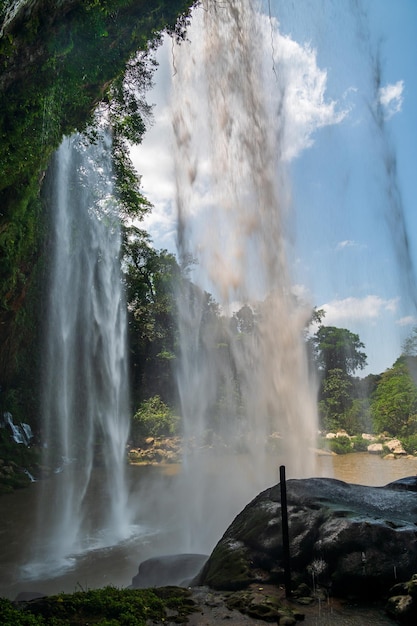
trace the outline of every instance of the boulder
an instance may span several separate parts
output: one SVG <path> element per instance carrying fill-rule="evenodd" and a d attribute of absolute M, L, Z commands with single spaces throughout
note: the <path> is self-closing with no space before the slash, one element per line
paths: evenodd
<path fill-rule="evenodd" d="M 176 585 L 187 586 L 192 579 L 198 574 L 208 559 L 208 555 L 198 554 L 178 554 L 174 555 L 167 555 L 151 558 L 144 561 L 139 565 L 138 574 L 132 580 L 131 588 L 143 588 L 158 587 L 170 585 Z"/>
<path fill-rule="evenodd" d="M 385 443 L 386 446 L 390 451 L 392 453 L 396 456 L 404 456 L 407 454 L 403 447 L 402 443 L 397 439 L 393 439 L 388 441 Z"/>
<path fill-rule="evenodd" d="M 371 487 L 349 484 L 335 479 L 317 478 L 287 481 L 287 495 L 291 570 L 293 587 L 302 583 L 325 586 L 328 592 L 341 597 L 379 597 L 390 589 L 396 581 L 409 580 L 417 569 L 417 477 L 409 477 L 382 487 Z M 276 485 L 262 492 L 237 516 L 218 543 L 195 583 L 221 590 L 243 589 L 252 583 L 267 583 L 280 584 L 284 582 L 280 486 Z"/>
<path fill-rule="evenodd" d="M 412 625 L 414 626 L 417 622 L 417 575 L 414 575 L 409 581 L 397 584 L 390 589 L 386 606 L 386 611 L 390 617 L 403 624 Z"/>

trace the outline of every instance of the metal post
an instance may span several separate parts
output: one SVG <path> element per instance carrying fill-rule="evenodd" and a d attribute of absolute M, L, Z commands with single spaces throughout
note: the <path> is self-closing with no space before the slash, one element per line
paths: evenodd
<path fill-rule="evenodd" d="M 285 593 L 288 599 L 291 595 L 291 581 L 290 558 L 289 536 L 288 517 L 287 502 L 286 483 L 285 466 L 280 466 L 280 479 L 281 501 L 282 534 L 283 548 L 284 574 Z"/>

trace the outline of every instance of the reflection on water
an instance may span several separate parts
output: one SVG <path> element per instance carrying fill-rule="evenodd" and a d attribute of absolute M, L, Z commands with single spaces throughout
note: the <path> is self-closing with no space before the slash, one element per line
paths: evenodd
<path fill-rule="evenodd" d="M 139 563 L 145 559 L 156 555 L 177 553 L 184 550 L 181 540 L 181 529 L 175 515 L 175 505 L 169 497 L 170 485 L 179 480 L 180 466 L 130 467 L 130 504 L 136 507 L 136 514 L 130 537 L 117 545 L 103 549 L 92 549 L 80 556 L 74 556 L 66 572 L 49 579 L 45 576 L 37 577 L 24 569 L 33 537 L 33 514 L 41 484 L 36 482 L 26 489 L 0 497 L 0 595 L 14 599 L 21 590 L 36 591 L 49 594 L 64 591 L 69 592 L 108 585 L 123 587 L 130 585 L 132 578 L 137 572 Z M 362 453 L 340 456 L 318 456 L 316 476 L 331 476 L 349 482 L 374 486 L 381 486 L 399 478 L 417 474 L 417 459 L 384 460 L 377 456 Z M 221 536 L 230 521 L 222 519 L 221 507 L 213 507 L 209 500 L 209 494 L 202 494 L 202 500 L 211 511 L 211 517 L 217 520 L 214 542 Z M 226 481 L 230 459 L 225 458 L 223 463 L 217 456 L 210 469 L 214 482 L 219 473 Z M 234 494 L 236 515 L 250 499 L 243 500 L 243 493 Z M 90 511 L 95 511 L 94 493 L 99 494 L 98 489 L 91 491 Z M 244 457 L 240 460 L 242 478 L 246 477 Z M 95 478 L 99 486 L 101 477 L 98 469 Z M 287 471 L 287 478 L 293 477 Z M 215 492 L 211 496 L 215 502 Z M 279 473 L 277 464 L 277 483 Z"/>

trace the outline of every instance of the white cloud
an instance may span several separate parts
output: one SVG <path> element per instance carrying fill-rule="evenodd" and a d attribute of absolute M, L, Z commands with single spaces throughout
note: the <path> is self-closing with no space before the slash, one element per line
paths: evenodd
<path fill-rule="evenodd" d="M 275 65 L 278 69 L 281 92 L 277 91 L 276 97 L 282 95 L 281 101 L 284 121 L 282 137 L 283 145 L 282 155 L 285 160 L 291 160 L 295 158 L 304 150 L 312 146 L 314 142 L 313 135 L 319 128 L 340 123 L 350 111 L 346 108 L 342 109 L 337 101 L 326 98 L 327 80 L 327 71 L 319 68 L 317 64 L 317 51 L 308 44 L 302 45 L 287 36 L 282 35 L 279 30 L 279 23 L 275 20 L 271 20 L 274 26 L 273 45 Z M 264 27 L 269 36 L 265 35 L 265 59 L 271 54 L 271 23 L 265 18 Z M 270 81 L 275 80 L 270 76 Z"/>
<path fill-rule="evenodd" d="M 417 318 L 414 316 L 406 316 L 401 318 L 396 321 L 396 324 L 400 326 L 408 326 L 413 325 L 417 323 Z"/>
<path fill-rule="evenodd" d="M 362 298 L 350 297 L 344 299 L 331 301 L 318 307 L 325 310 L 325 316 L 324 321 L 325 325 L 331 325 L 336 324 L 344 320 L 348 321 L 375 320 L 380 317 L 385 310 L 393 314 L 397 309 L 398 298 L 386 300 L 374 295 L 369 295 Z"/>
<path fill-rule="evenodd" d="M 261 21 L 264 46 L 266 93 L 270 94 L 270 114 L 274 115 L 280 140 L 281 157 L 288 161 L 295 158 L 314 143 L 314 134 L 319 128 L 340 123 L 348 113 L 347 109 L 342 109 L 336 101 L 326 98 L 327 71 L 318 67 L 316 50 L 308 45 L 302 45 L 279 32 L 279 23 L 273 18 L 271 22 L 265 16 Z M 156 74 L 154 91 L 149 96 L 156 104 L 154 111 L 154 125 L 146 134 L 142 144 L 132 150 L 132 159 L 142 178 L 142 185 L 144 193 L 154 206 L 151 214 L 144 219 L 143 226 L 148 229 L 157 247 L 167 244 L 159 240 L 168 233 L 175 230 L 175 189 L 172 150 L 171 114 L 169 104 L 172 76 L 176 73 L 171 41 L 167 36 L 163 45 L 158 52 L 157 58 L 160 66 Z M 195 48 L 201 46 L 201 20 L 193 19 L 188 36 Z M 200 211 L 201 204 L 207 204 L 207 196 L 203 202 L 197 201 L 192 205 L 194 213 Z M 198 165 L 200 175 L 204 173 L 205 165 L 202 158 Z M 276 74 L 271 70 L 271 49 L 273 51 Z M 273 28 L 273 41 L 271 46 L 271 23 Z M 197 91 L 192 97 L 197 100 L 199 95 Z M 201 136 L 196 141 L 205 142 Z M 200 106 L 204 111 L 204 103 Z"/>
<path fill-rule="evenodd" d="M 402 111 L 403 98 L 404 82 L 405 81 L 401 80 L 394 84 L 389 84 L 379 89 L 379 102 L 384 111 L 386 119 L 389 119 L 394 115 Z"/>

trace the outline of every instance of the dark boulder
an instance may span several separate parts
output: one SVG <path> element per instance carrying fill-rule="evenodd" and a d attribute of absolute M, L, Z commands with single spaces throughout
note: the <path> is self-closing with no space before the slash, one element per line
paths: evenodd
<path fill-rule="evenodd" d="M 198 574 L 208 559 L 208 555 L 196 554 L 178 554 L 155 557 L 145 560 L 139 565 L 138 574 L 133 578 L 131 587 L 136 589 L 172 585 L 176 585 L 187 586 L 192 579 Z"/>
<path fill-rule="evenodd" d="M 390 589 L 386 606 L 386 611 L 390 617 L 401 623 L 414 626 L 417 622 L 417 575 L 415 574 L 410 580 L 405 582 L 396 584 Z"/>
<path fill-rule="evenodd" d="M 333 479 L 317 478 L 287 481 L 287 494 L 292 581 L 295 586 L 301 583 L 325 586 L 332 594 L 344 597 L 378 597 L 385 593 L 398 581 L 409 580 L 417 570 L 417 477 L 411 477 L 382 487 L 371 487 L 349 484 Z M 242 589 L 252 583 L 284 583 L 284 571 L 282 541 L 280 487 L 276 485 L 259 494 L 235 519 L 215 548 L 196 582 L 221 590 Z"/>

